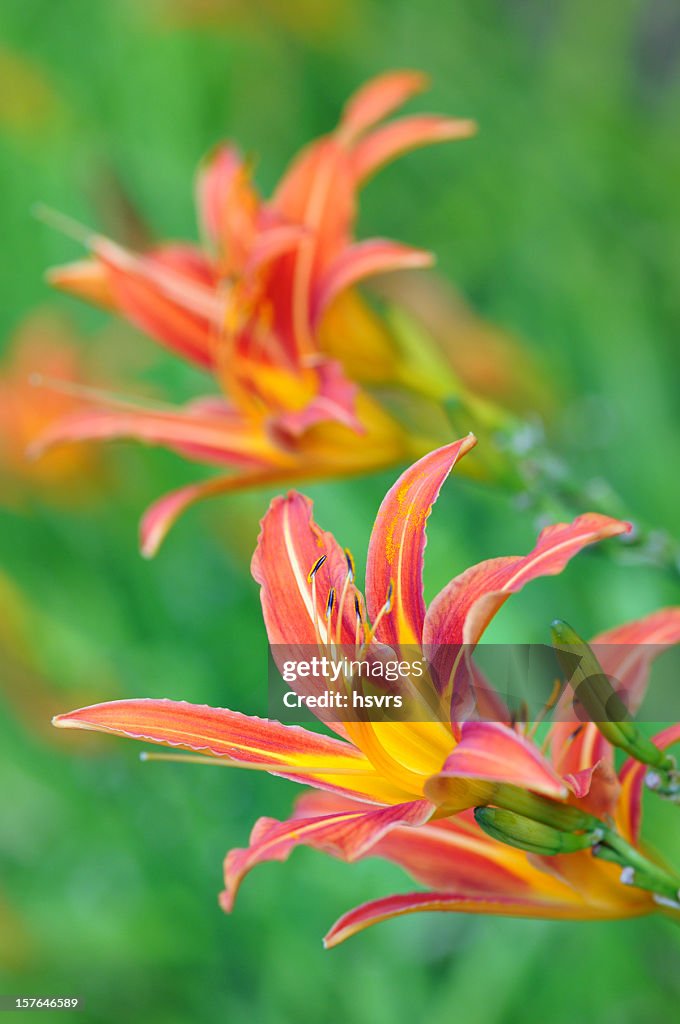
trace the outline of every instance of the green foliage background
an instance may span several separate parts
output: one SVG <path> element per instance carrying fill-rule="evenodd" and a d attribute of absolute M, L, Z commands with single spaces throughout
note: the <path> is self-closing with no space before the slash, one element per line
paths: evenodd
<path fill-rule="evenodd" d="M 673 1 L 400 0 L 221 4 L 222 18 L 205 22 L 175 16 L 207 5 L 143 0 L 6 0 L 0 11 L 3 49 L 26 61 L 47 90 L 31 101 L 21 80 L 8 77 L 0 110 L 3 262 L 0 326 L 4 343 L 29 312 L 47 303 L 69 314 L 82 337 L 101 332 L 107 318 L 49 293 L 40 276 L 47 266 L 78 255 L 78 247 L 29 216 L 37 200 L 107 229 L 95 183 L 113 171 L 158 236 L 194 236 L 191 181 L 199 156 L 226 135 L 259 154 L 258 181 L 269 190 L 296 148 L 333 125 L 342 101 L 356 85 L 385 67 L 414 66 L 432 73 L 434 91 L 417 106 L 479 119 L 478 139 L 413 155 L 383 173 L 362 196 L 362 229 L 436 250 L 441 268 L 482 314 L 526 340 L 564 396 L 557 438 L 579 474 L 606 474 L 636 512 L 673 533 L 680 492 L 677 425 L 680 202 L 679 91 L 680 19 Z M 196 475 L 195 469 L 164 453 L 121 445 L 107 456 L 110 478 L 92 505 L 73 509 L 39 501 L 0 514 L 0 552 L 5 572 L 32 602 L 31 658 L 51 684 L 46 702 L 8 671 L 0 691 L 0 936 L 2 993 L 84 995 L 87 1021 L 173 1024 L 200 1021 L 398 1024 L 414 1020 L 481 1024 L 672 1019 L 678 1004 L 680 933 L 664 920 L 582 925 L 429 915 L 390 922 L 324 954 L 320 937 L 340 913 L 361 901 L 409 887 L 400 870 L 376 860 L 348 866 L 302 849 L 285 865 L 265 865 L 248 879 L 231 918 L 216 908 L 224 852 L 245 842 L 256 816 L 285 816 L 295 795 L 292 783 L 190 765 L 139 764 L 137 745 L 46 730 L 47 712 L 68 710 L 79 697 L 170 696 L 263 713 L 265 706 L 266 641 L 248 560 L 269 494 L 246 495 L 200 508 L 184 518 L 155 562 L 144 563 L 136 552 L 136 521 L 146 502 Z M 677 582 L 653 570 L 584 555 L 559 579 L 541 581 L 511 603 L 494 628 L 495 639 L 543 642 L 555 614 L 587 634 L 677 600 Z M 485 557 L 528 548 L 534 525 L 505 499 L 452 480 L 432 517 L 426 585 L 431 595 L 456 571 Z M 375 510 L 394 472 L 364 480 L 310 487 L 319 521 L 353 549 L 360 565 Z M 195 394 L 200 380 L 149 344 L 139 387 L 161 387 L 177 397 Z M 671 810 L 650 810 L 650 829 L 668 856 L 680 862 L 680 838 Z M 26 686 L 19 715 L 14 686 Z"/>

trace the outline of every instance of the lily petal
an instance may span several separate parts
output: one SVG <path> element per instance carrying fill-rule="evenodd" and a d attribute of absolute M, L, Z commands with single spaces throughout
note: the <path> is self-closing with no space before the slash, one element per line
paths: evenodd
<path fill-rule="evenodd" d="M 286 726 L 274 721 L 244 715 L 225 709 L 165 699 L 127 699 L 98 704 L 54 717 L 53 723 L 56 727 L 97 731 L 209 755 L 239 767 L 265 770 L 277 776 L 316 787 L 336 789 L 353 796 L 386 803 L 402 803 L 405 795 L 379 777 L 367 760 L 350 744 L 295 726 Z"/>
<path fill-rule="evenodd" d="M 388 645 L 420 644 L 425 618 L 422 577 L 423 555 L 426 543 L 426 523 L 441 487 L 458 459 L 467 453 L 477 442 L 472 434 L 423 457 L 403 473 L 387 494 L 380 507 L 369 542 L 366 578 L 366 598 L 370 620 L 375 621 L 390 597 L 391 608 L 381 618 L 376 631 L 377 640 Z"/>
<path fill-rule="evenodd" d="M 316 292 L 312 312 L 312 322 L 317 324 L 322 314 L 330 304 L 340 293 L 373 275 L 397 270 L 421 268 L 433 265 L 434 258 L 431 253 L 388 240 L 380 239 L 371 239 L 346 247 L 325 272 Z"/>
<path fill-rule="evenodd" d="M 586 811 L 600 818 L 612 816 L 620 795 L 620 785 L 613 764 L 613 755 L 611 750 L 606 750 L 603 755 L 590 767 L 584 768 L 576 772 L 570 772 L 562 773 L 564 780 Z"/>
<path fill-rule="evenodd" d="M 609 918 L 641 916 L 657 909 L 650 893 L 635 886 L 621 885 L 621 867 L 594 857 L 589 849 L 572 853 L 547 856 L 531 856 L 536 866 L 585 900 L 593 911 L 592 917 Z"/>
<path fill-rule="evenodd" d="M 433 808 L 427 801 L 414 801 L 375 810 L 356 804 L 354 809 L 305 818 L 297 816 L 285 822 L 263 817 L 256 824 L 251 835 L 249 848 L 231 850 L 225 861 L 225 890 L 220 897 L 220 903 L 225 911 L 230 911 L 243 878 L 258 864 L 272 860 L 285 861 L 296 846 L 307 845 L 347 861 L 352 861 L 367 854 L 382 837 L 398 826 L 419 826 L 431 816 Z"/>
<path fill-rule="evenodd" d="M 364 433 L 364 429 L 356 411 L 358 388 L 345 374 L 341 366 L 337 361 L 325 358 L 320 358 L 314 368 L 318 384 L 318 388 L 313 397 L 300 409 L 282 412 L 270 421 L 270 430 L 276 436 L 296 439 L 318 423 L 336 422 L 359 434 Z"/>
<path fill-rule="evenodd" d="M 548 732 L 553 762 L 558 771 L 573 782 L 580 778 L 580 783 L 575 783 L 580 796 L 585 796 L 589 789 L 590 776 L 598 763 L 604 762 L 611 763 L 613 754 L 609 745 L 593 722 L 579 722 L 575 719 L 555 721 Z"/>
<path fill-rule="evenodd" d="M 566 799 L 568 792 L 565 784 L 536 746 L 507 726 L 500 723 L 478 722 L 464 722 L 461 726 L 461 738 L 439 773 L 428 780 L 425 790 L 427 796 L 450 813 L 469 808 L 479 802 L 477 787 L 470 787 L 470 793 L 459 781 L 467 779 L 509 784 L 560 800 Z"/>
<path fill-rule="evenodd" d="M 380 856 L 399 865 L 421 884 L 433 889 L 493 895 L 521 896 L 525 894 L 560 895 L 563 886 L 534 866 L 522 851 L 500 843 L 483 833 L 470 814 L 464 812 L 447 819 L 428 820 L 415 828 L 396 827 L 387 832 L 361 856 Z M 317 790 L 304 793 L 296 802 L 295 817 L 320 816 L 361 809 L 361 805 L 338 794 Z"/>
<path fill-rule="evenodd" d="M 321 530 L 314 521 L 312 501 L 297 492 L 290 492 L 287 496 L 275 498 L 261 523 L 261 529 L 251 567 L 253 577 L 260 584 L 263 613 L 270 644 L 286 646 L 287 657 L 294 658 L 296 650 L 328 643 L 329 637 L 326 610 L 330 589 L 334 588 L 339 600 L 349 573 L 348 558 L 331 533 Z M 354 644 L 356 632 L 355 591 L 350 579 L 342 610 L 342 620 L 337 643 Z"/>
<path fill-rule="evenodd" d="M 410 70 L 399 70 L 382 74 L 373 78 L 357 90 L 345 104 L 340 124 L 340 131 L 343 137 L 349 140 L 355 138 L 399 108 L 410 98 L 426 90 L 429 84 L 429 77 L 421 72 Z"/>
<path fill-rule="evenodd" d="M 460 646 L 467 645 L 468 650 L 478 642 L 490 621 L 512 593 L 521 590 L 525 584 L 539 577 L 560 574 L 571 559 L 585 547 L 595 542 L 630 531 L 631 524 L 594 513 L 587 513 L 576 518 L 573 522 L 551 525 L 542 531 L 533 550 L 527 555 L 496 558 L 475 565 L 453 579 L 431 602 L 424 621 L 423 642 L 433 650 L 432 661 L 441 691 L 454 692 L 462 681 L 454 679 L 459 663 L 463 669 Z"/>
<path fill-rule="evenodd" d="M 352 152 L 352 168 L 357 184 L 363 185 L 366 181 L 389 162 L 417 148 L 428 145 L 472 137 L 478 128 L 473 120 L 451 118 L 435 115 L 412 115 L 387 124 L 376 129 L 358 143 Z"/>
<path fill-rule="evenodd" d="M 155 556 L 171 528 L 186 510 L 203 499 L 220 495 L 289 481 L 293 474 L 292 470 L 272 468 L 258 472 L 254 471 L 211 479 L 188 485 L 168 493 L 153 503 L 144 514 L 140 526 L 140 547 L 142 555 L 147 558 Z"/>
<path fill-rule="evenodd" d="M 126 438 L 171 448 L 194 459 L 222 465 L 251 468 L 290 465 L 290 459 L 265 431 L 254 429 L 253 424 L 232 410 L 227 413 L 203 413 L 191 407 L 169 411 L 163 409 L 145 408 L 111 399 L 96 407 L 86 407 L 55 422 L 31 445 L 30 454 L 34 457 L 59 444 L 92 440 L 109 440 Z"/>
<path fill-rule="evenodd" d="M 166 347 L 206 369 L 214 369 L 216 338 L 222 310 L 214 271 L 200 251 L 190 245 L 170 245 L 157 248 L 143 255 L 133 254 L 104 238 L 93 236 L 91 244 L 96 260 L 103 269 L 103 279 L 92 271 L 86 272 L 84 263 L 54 269 L 48 276 L 50 283 L 62 290 L 71 292 L 90 301 L 94 297 L 98 304 L 113 305 L 118 313 Z"/>
<path fill-rule="evenodd" d="M 58 289 L 101 308 L 111 311 L 117 311 L 117 304 L 111 288 L 105 267 L 95 259 L 84 259 L 50 269 L 46 275 L 47 283 Z"/>
<path fill-rule="evenodd" d="M 201 226 L 205 235 L 221 253 L 229 259 L 232 270 L 240 269 L 244 264 L 255 236 L 256 220 L 259 209 L 259 199 L 250 182 L 249 170 L 238 149 L 234 145 L 223 144 L 217 146 L 202 163 L 196 181 L 196 199 Z"/>
<path fill-rule="evenodd" d="M 309 237 L 309 232 L 304 226 L 291 224 L 280 224 L 260 232 L 252 245 L 248 259 L 246 271 L 247 274 L 254 274 L 266 267 L 277 258 L 293 250 Z"/>
<path fill-rule="evenodd" d="M 342 916 L 333 926 L 324 939 L 325 948 L 331 948 L 370 926 L 397 916 L 424 911 L 455 912 L 527 918 L 561 919 L 614 918 L 618 916 L 613 909 L 606 913 L 581 901 L 577 902 L 569 898 L 565 888 L 565 897 L 562 901 L 537 897 L 519 897 L 477 895 L 465 892 L 420 892 L 392 896 L 365 903 Z"/>
<path fill-rule="evenodd" d="M 310 758 L 339 758 L 338 766 L 355 767 L 359 756 L 354 748 L 336 739 L 325 737 L 296 726 L 284 726 L 277 722 L 248 716 L 226 709 L 166 699 L 126 699 L 98 704 L 56 716 L 53 724 L 58 727 L 99 731 L 207 754 L 211 756 L 235 759 L 242 763 L 266 764 L 287 762 L 298 767 Z"/>

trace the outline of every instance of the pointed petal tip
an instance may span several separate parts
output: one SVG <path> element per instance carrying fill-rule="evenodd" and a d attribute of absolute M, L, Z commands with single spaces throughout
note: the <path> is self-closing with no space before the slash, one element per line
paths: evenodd
<path fill-rule="evenodd" d="M 157 553 L 168 530 L 162 532 L 153 528 L 153 524 L 147 522 L 148 511 L 142 519 L 139 526 L 138 535 L 139 550 L 141 557 L 147 561 L 151 561 Z"/>
<path fill-rule="evenodd" d="M 214 143 L 203 155 L 199 161 L 198 168 L 199 172 L 212 163 L 217 158 L 221 156 L 227 158 L 242 159 L 241 151 L 236 143 L 226 139 L 223 139 Z"/>
<path fill-rule="evenodd" d="M 233 894 L 228 890 L 223 890 L 218 895 L 218 905 L 222 910 L 223 912 L 228 914 L 232 912 L 234 904 Z"/>
<path fill-rule="evenodd" d="M 412 268 L 429 267 L 434 265 L 436 261 L 436 257 L 433 251 L 413 247 L 401 246 L 401 256 L 404 268 Z"/>
<path fill-rule="evenodd" d="M 478 441 L 476 435 L 471 432 L 463 437 L 452 442 L 441 449 L 442 452 L 448 451 L 455 456 L 454 466 L 458 460 L 469 452 L 477 445 Z"/>
<path fill-rule="evenodd" d="M 345 104 L 341 124 L 355 134 L 366 130 L 384 119 L 414 96 L 426 91 L 430 85 L 430 76 L 423 71 L 411 69 L 397 69 L 385 71 L 371 78 L 356 90 Z"/>
<path fill-rule="evenodd" d="M 71 717 L 75 712 L 69 712 L 71 713 L 66 713 L 54 715 L 51 720 L 51 725 L 57 728 L 85 728 L 79 721 Z"/>
<path fill-rule="evenodd" d="M 608 522 L 608 535 L 612 536 L 625 535 L 634 535 L 636 531 L 632 522 L 602 515 L 601 518 Z"/>
<path fill-rule="evenodd" d="M 142 558 L 147 561 L 151 561 L 155 557 L 163 542 L 165 534 L 161 535 L 155 534 L 151 532 L 145 532 L 142 525 L 140 525 L 139 536 L 139 551 Z"/>
<path fill-rule="evenodd" d="M 439 128 L 438 134 L 442 141 L 455 140 L 473 137 L 478 133 L 479 129 L 478 122 L 473 119 L 461 118 L 442 118 Z"/>
<path fill-rule="evenodd" d="M 375 521 L 369 542 L 366 579 L 366 595 L 369 618 L 373 621 L 380 614 L 388 594 L 392 596 L 387 616 L 383 612 L 377 637 L 380 642 L 391 644 L 420 644 L 426 613 L 422 583 L 422 569 L 426 538 L 426 526 L 430 513 L 444 483 L 460 458 L 474 447 L 477 439 L 472 433 L 430 451 L 403 472 L 384 498 Z"/>
<path fill-rule="evenodd" d="M 171 529 L 185 510 L 203 495 L 207 495 L 217 486 L 214 479 L 195 484 L 191 484 L 164 495 L 152 503 L 142 516 L 138 533 L 140 554 L 146 560 L 151 560 L 156 556 Z"/>
<path fill-rule="evenodd" d="M 395 81 L 401 80 L 404 84 L 409 86 L 414 92 L 424 92 L 430 88 L 432 79 L 430 74 L 417 68 L 399 68 L 391 71 L 387 71 L 376 77 L 375 81 L 382 80 L 387 81 L 391 79 Z"/>
<path fill-rule="evenodd" d="M 50 287 L 63 292 L 72 292 L 77 281 L 77 276 L 73 270 L 74 264 L 63 264 L 58 266 L 46 269 L 43 273 L 43 281 Z"/>
<path fill-rule="evenodd" d="M 70 277 L 70 265 L 60 265 L 48 268 L 43 271 L 43 279 L 51 286 L 59 288 L 65 280 L 67 281 Z"/>

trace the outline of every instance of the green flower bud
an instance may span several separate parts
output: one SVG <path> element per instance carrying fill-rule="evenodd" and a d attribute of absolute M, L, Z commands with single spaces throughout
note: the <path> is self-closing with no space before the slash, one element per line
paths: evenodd
<path fill-rule="evenodd" d="M 557 657 L 573 689 L 575 698 L 585 709 L 589 717 L 609 743 L 625 751 L 637 760 L 665 772 L 674 769 L 673 760 L 644 735 L 630 718 L 630 714 L 603 670 L 591 648 L 568 624 L 559 619 L 552 623 L 551 632 Z"/>
<path fill-rule="evenodd" d="M 489 807 L 477 807 L 474 812 L 475 818 L 483 831 L 495 839 L 508 845 L 539 855 L 556 855 L 590 848 L 603 839 L 603 830 L 595 829 L 581 834 L 565 832 L 507 810 Z"/>
<path fill-rule="evenodd" d="M 439 815 L 451 815 L 469 807 L 493 805 L 568 833 L 591 829 L 599 825 L 598 820 L 579 808 L 521 788 L 512 784 L 460 777 L 447 779 L 445 797 L 441 800 L 438 792 L 426 789 L 426 794 L 439 805 Z"/>

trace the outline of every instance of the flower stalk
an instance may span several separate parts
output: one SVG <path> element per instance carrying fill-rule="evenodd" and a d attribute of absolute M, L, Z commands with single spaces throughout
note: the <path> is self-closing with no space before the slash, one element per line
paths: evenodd
<path fill-rule="evenodd" d="M 622 867 L 621 882 L 651 892 L 665 901 L 670 901 L 677 907 L 680 903 L 680 877 L 655 864 L 630 844 L 613 829 L 604 826 L 604 839 L 593 848 L 593 856 L 618 864 Z"/>

